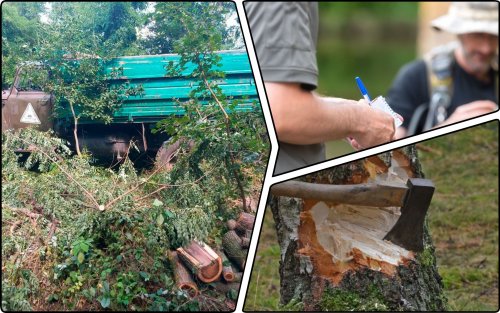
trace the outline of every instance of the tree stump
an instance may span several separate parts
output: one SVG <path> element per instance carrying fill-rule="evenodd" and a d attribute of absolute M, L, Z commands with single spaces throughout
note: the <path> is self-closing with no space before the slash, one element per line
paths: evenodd
<path fill-rule="evenodd" d="M 222 271 L 222 260 L 210 247 L 203 243 L 193 240 L 188 246 L 179 248 L 177 250 L 179 257 L 186 265 L 202 282 L 209 283 L 219 279 Z"/>
<path fill-rule="evenodd" d="M 437 270 L 433 246 L 425 223 L 414 225 L 416 229 L 422 229 L 421 241 L 422 251 L 412 251 L 384 239 L 398 221 L 401 214 L 400 207 L 379 207 L 343 204 L 312 199 L 272 196 L 271 207 L 276 225 L 281 254 L 280 264 L 281 304 L 287 304 L 291 301 L 304 304 L 304 310 L 354 311 L 367 310 L 399 310 L 436 311 L 445 310 L 446 300 L 442 291 L 443 286 Z M 385 182 L 404 183 L 408 178 L 423 177 L 415 147 L 408 147 L 346 164 L 301 177 L 296 180 L 319 184 L 358 184 L 374 182 Z"/>
<path fill-rule="evenodd" d="M 179 259 L 176 251 L 167 251 L 167 256 L 171 263 L 173 268 L 174 274 L 174 278 L 176 285 L 179 289 L 187 291 L 190 296 L 193 297 L 197 296 L 199 291 L 197 286 L 191 277 L 189 272 Z"/>

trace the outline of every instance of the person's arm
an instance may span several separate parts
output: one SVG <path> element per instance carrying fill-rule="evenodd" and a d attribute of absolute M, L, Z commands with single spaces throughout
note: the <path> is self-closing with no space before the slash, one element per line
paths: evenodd
<path fill-rule="evenodd" d="M 464 120 L 472 118 L 492 112 L 498 109 L 497 104 L 489 100 L 480 100 L 474 101 L 460 106 L 442 123 L 437 125 L 432 128 L 437 128 Z"/>
<path fill-rule="evenodd" d="M 266 82 L 265 85 L 276 131 L 279 140 L 287 143 L 300 145 L 313 144 L 333 140 L 343 139 L 351 136 L 362 148 L 366 148 L 387 142 L 393 139 L 394 131 L 394 119 L 388 114 L 370 107 L 365 100 L 355 101 L 337 98 L 326 98 L 320 97 L 309 91 L 303 90 L 299 84 Z"/>

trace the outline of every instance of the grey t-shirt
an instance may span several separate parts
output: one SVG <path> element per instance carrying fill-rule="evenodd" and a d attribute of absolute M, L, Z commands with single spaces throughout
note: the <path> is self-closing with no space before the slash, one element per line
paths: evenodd
<path fill-rule="evenodd" d="M 300 83 L 304 89 L 312 90 L 317 87 L 318 70 L 316 56 L 316 48 L 318 29 L 318 4 L 314 2 L 245 2 L 245 8 L 259 64 L 265 82 L 277 82 Z M 304 145 L 294 145 L 280 142 L 278 156 L 274 173 L 276 175 L 296 169 L 325 160 L 325 153 L 324 144 Z"/>

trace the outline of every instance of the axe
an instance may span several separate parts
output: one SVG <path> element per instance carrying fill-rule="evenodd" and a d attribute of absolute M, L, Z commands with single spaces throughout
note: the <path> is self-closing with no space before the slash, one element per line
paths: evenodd
<path fill-rule="evenodd" d="M 306 199 L 312 199 L 347 204 L 378 207 L 387 207 L 394 206 L 401 207 L 401 216 L 391 230 L 387 233 L 383 239 L 391 242 L 408 250 L 419 252 L 423 251 L 423 230 L 424 220 L 434 192 L 435 188 L 431 180 L 419 178 L 412 178 L 408 180 L 406 185 L 385 182 L 383 183 L 372 183 L 349 185 L 334 185 L 310 183 L 299 181 L 287 181 L 271 186 L 270 192 L 275 196 L 285 196 Z"/>

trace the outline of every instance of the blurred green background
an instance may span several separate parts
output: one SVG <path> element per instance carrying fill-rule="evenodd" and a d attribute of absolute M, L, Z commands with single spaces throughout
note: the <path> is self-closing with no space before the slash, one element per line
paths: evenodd
<path fill-rule="evenodd" d="M 374 98 L 379 95 L 385 96 L 397 72 L 402 65 L 416 58 L 418 2 L 320 2 L 319 6 L 320 18 L 320 26 L 317 50 L 319 77 L 318 93 L 325 95 L 357 100 L 362 98 L 354 80 L 357 75 L 362 78 L 370 94 Z M 344 140 L 327 143 L 327 159 L 346 154 L 355 151 Z"/>

